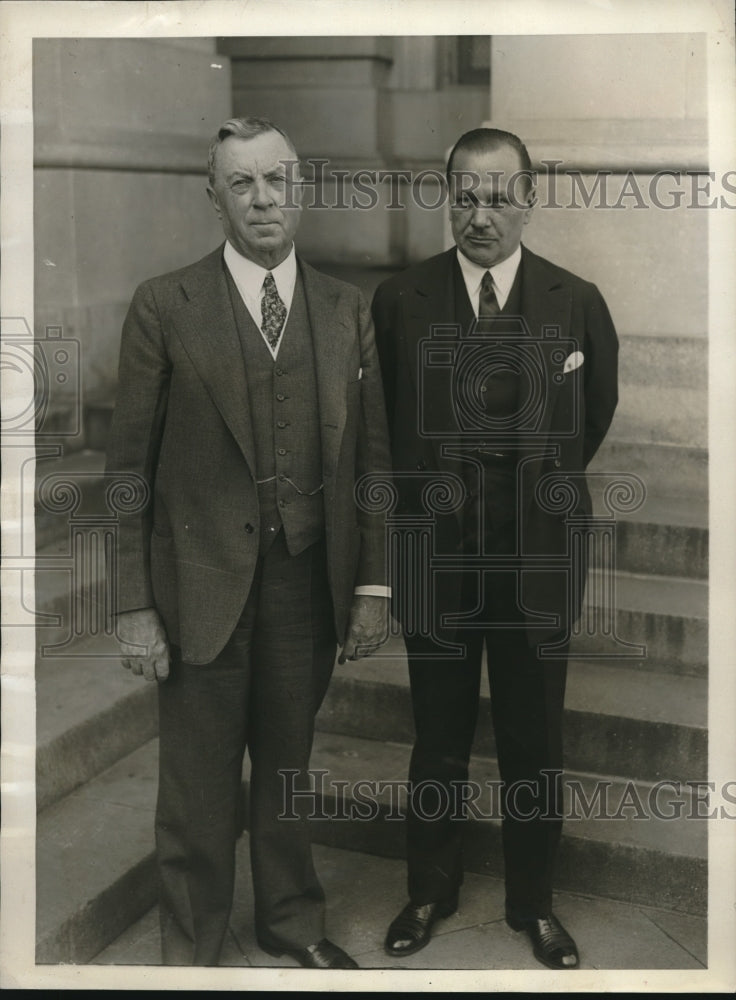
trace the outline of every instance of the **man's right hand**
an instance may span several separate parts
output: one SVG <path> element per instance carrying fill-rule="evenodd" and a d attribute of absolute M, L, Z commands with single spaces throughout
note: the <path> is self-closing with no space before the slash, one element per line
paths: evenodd
<path fill-rule="evenodd" d="M 120 647 L 123 666 L 134 674 L 144 676 L 147 681 L 163 681 L 169 676 L 169 649 L 165 630 L 157 611 L 151 607 L 122 613 L 116 617 L 116 632 Z"/>

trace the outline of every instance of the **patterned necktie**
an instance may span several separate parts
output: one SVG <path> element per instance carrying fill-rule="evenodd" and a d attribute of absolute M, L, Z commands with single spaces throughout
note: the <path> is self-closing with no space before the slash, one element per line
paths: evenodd
<path fill-rule="evenodd" d="M 286 307 L 278 294 L 273 274 L 269 271 L 266 276 L 262 287 L 263 293 L 261 302 L 262 322 L 262 330 L 271 348 L 275 349 L 279 341 L 287 313 Z"/>
<path fill-rule="evenodd" d="M 490 271 L 486 271 L 482 279 L 479 300 L 479 319 L 488 318 L 495 316 L 501 311 L 493 287 L 492 277 Z"/>

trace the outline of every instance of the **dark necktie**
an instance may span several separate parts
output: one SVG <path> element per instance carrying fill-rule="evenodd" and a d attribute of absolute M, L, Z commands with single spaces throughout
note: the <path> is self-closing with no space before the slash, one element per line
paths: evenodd
<path fill-rule="evenodd" d="M 482 279 L 479 300 L 479 319 L 489 318 L 497 315 L 500 311 L 500 309 L 493 286 L 492 278 L 490 271 L 486 271 Z"/>
<path fill-rule="evenodd" d="M 261 302 L 262 322 L 263 333 L 272 349 L 276 347 L 279 341 L 287 313 L 286 307 L 278 294 L 273 274 L 268 272 L 263 284 L 263 294 Z"/>

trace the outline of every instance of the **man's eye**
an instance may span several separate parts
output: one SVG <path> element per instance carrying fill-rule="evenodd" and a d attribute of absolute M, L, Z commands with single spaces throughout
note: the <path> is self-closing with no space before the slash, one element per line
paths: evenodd
<path fill-rule="evenodd" d="M 475 203 L 475 199 L 470 195 L 466 193 L 461 193 L 457 200 L 457 205 L 460 207 L 465 209 L 473 207 Z"/>

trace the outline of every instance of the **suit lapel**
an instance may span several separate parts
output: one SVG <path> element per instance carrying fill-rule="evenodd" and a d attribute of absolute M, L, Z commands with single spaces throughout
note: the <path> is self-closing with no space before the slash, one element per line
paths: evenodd
<path fill-rule="evenodd" d="M 213 401 L 239 446 L 254 478 L 256 474 L 255 449 L 250 414 L 244 359 L 233 312 L 222 259 L 222 247 L 203 260 L 197 269 L 188 273 L 182 281 L 182 286 L 189 301 L 173 314 L 174 326 L 184 348 L 207 388 Z"/>
<path fill-rule="evenodd" d="M 572 290 L 536 255 L 522 246 L 522 313 L 528 325 L 532 340 L 532 360 L 530 365 L 522 367 L 519 388 L 519 401 L 539 399 L 534 418 L 519 436 L 520 455 L 529 457 L 524 469 L 524 482 L 527 502 L 541 469 L 557 395 L 562 379 L 564 359 L 569 352 L 568 340 L 571 334 Z"/>
<path fill-rule="evenodd" d="M 318 392 L 323 468 L 335 474 L 347 415 L 346 390 L 348 382 L 359 378 L 359 348 L 354 316 L 343 301 L 343 296 L 331 281 L 300 258 L 298 258 L 312 334 Z M 324 479 L 327 511 L 331 510 L 332 491 L 335 483 L 335 475 L 326 475 Z"/>
<path fill-rule="evenodd" d="M 458 474 L 457 460 L 448 460 L 443 445 L 459 442 L 459 437 L 450 438 L 449 434 L 457 425 L 448 377 L 444 391 L 432 392 L 431 381 L 425 376 L 426 368 L 425 345 L 429 345 L 434 330 L 441 326 L 447 328 L 437 343 L 453 345 L 459 343 L 460 331 L 455 315 L 455 292 L 453 270 L 456 251 L 454 247 L 445 253 L 433 259 L 408 293 L 404 306 L 408 366 L 414 380 L 418 404 L 417 423 L 431 439 L 438 467 Z M 431 433 L 431 427 L 445 429 L 449 432 L 440 436 Z M 424 417 L 429 418 L 423 426 Z"/>

